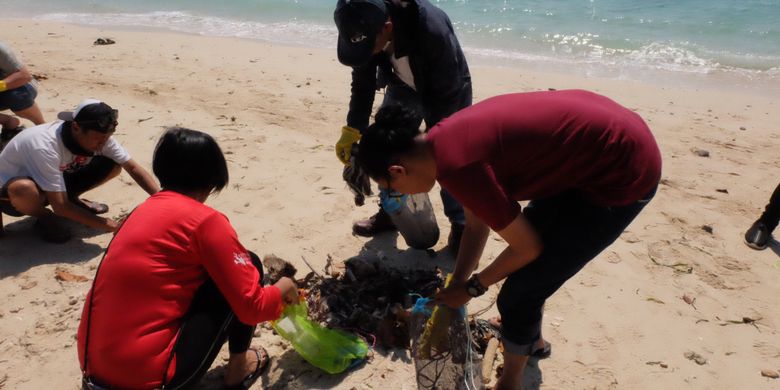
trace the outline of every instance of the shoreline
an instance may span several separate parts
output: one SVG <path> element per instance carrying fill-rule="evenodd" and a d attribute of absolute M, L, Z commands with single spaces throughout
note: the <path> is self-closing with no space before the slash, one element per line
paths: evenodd
<path fill-rule="evenodd" d="M 666 87 L 682 87 L 718 90 L 723 92 L 754 93 L 767 97 L 780 96 L 780 67 L 767 71 L 760 71 L 740 68 L 716 69 L 700 72 L 693 68 L 681 70 L 664 69 L 649 65 L 609 63 L 605 65 L 596 60 L 590 60 L 583 63 L 572 58 L 553 57 L 548 54 L 528 53 L 498 49 L 484 49 L 468 46 L 462 46 L 471 67 L 498 67 L 549 73 L 565 76 L 611 80 L 638 82 L 650 85 L 662 85 Z M 244 40 L 268 45 L 335 51 L 335 28 L 330 46 L 324 48 L 316 45 L 300 42 L 308 39 L 304 36 L 289 40 L 192 32 L 158 26 L 109 25 L 54 21 L 32 16 L 27 18 L 14 18 L 2 19 L 10 22 L 23 21 L 72 25 L 72 26 L 110 31 L 149 32 L 165 34 L 180 34 L 190 36 Z M 486 52 L 494 52 L 495 54 L 483 54 Z"/>
<path fill-rule="evenodd" d="M 554 346 L 554 356 L 538 364 L 544 379 L 541 389 L 580 388 L 627 389 L 674 388 L 776 388 L 777 381 L 760 376 L 761 369 L 780 370 L 780 328 L 778 246 L 758 253 L 742 244 L 742 234 L 759 215 L 780 178 L 778 98 L 750 93 L 564 75 L 511 67 L 472 66 L 475 102 L 503 93 L 572 88 L 588 89 L 609 97 L 640 114 L 652 129 L 664 157 L 663 179 L 656 197 L 620 238 L 559 290 L 546 304 L 544 335 Z M 116 138 L 143 167 L 150 167 L 153 148 L 164 127 L 177 125 L 208 132 L 219 142 L 229 163 L 230 184 L 207 204 L 228 216 L 243 245 L 261 255 L 273 253 L 306 271 L 301 255 L 320 271 L 329 256 L 338 262 L 356 256 L 371 256 L 396 267 L 451 267 L 453 260 L 445 248 L 449 228 L 438 196 L 430 196 L 442 231 L 435 259 L 421 251 L 410 250 L 392 233 L 369 239 L 352 236 L 349 224 L 376 212 L 374 196 L 357 208 L 341 177 L 342 167 L 332 148 L 346 115 L 350 85 L 349 69 L 338 63 L 334 50 L 269 44 L 247 39 L 209 37 L 171 32 L 125 31 L 30 20 L 7 23 L 3 38 L 41 79 L 38 101 L 48 121 L 88 96 L 100 98 L 121 111 Z M 63 282 L 53 278 L 57 267 L 91 279 L 111 235 L 68 223 L 76 238 L 62 246 L 42 243 L 31 230 L 32 218 L 3 217 L 7 234 L 0 239 L 0 295 L 6 303 L 0 310 L 0 380 L 9 390 L 78 387 L 79 370 L 74 339 L 89 282 Z M 361 368 L 338 376 L 325 375 L 308 365 L 277 336 L 261 326 L 253 343 L 266 347 L 274 359 L 259 388 L 283 389 L 333 388 L 338 389 L 415 388 L 414 369 L 406 349 L 377 353 Z M 87 195 L 110 205 L 109 217 L 117 217 L 147 198 L 125 173 Z M 480 319 L 498 314 L 491 301 L 499 291 L 498 285 L 468 306 L 471 313 L 490 306 Z M 505 248 L 499 237 L 492 233 L 479 266 L 484 267 Z M 201 388 L 218 390 L 225 347 Z M 108 35 L 117 41 L 114 45 L 92 46 L 94 39 Z M 745 317 L 762 319 L 754 326 L 724 322 Z M 687 359 L 688 351 L 706 358 L 704 366 Z M 691 268 L 681 273 L 669 265 L 680 262 Z M 686 294 L 695 299 L 695 309 L 680 298 Z M 693 149 L 709 150 L 709 157 L 699 157 Z"/>

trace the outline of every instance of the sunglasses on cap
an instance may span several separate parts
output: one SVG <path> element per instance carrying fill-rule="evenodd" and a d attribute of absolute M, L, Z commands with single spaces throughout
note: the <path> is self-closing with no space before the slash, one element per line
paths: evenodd
<path fill-rule="evenodd" d="M 81 121 L 77 121 L 78 124 L 83 127 L 94 130 L 104 133 L 109 133 L 114 132 L 118 124 L 118 110 L 113 109 L 108 113 L 100 118 L 92 120 Z"/>

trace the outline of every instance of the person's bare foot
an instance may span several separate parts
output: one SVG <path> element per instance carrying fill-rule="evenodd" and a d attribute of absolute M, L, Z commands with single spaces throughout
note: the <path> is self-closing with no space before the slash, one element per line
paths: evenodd
<path fill-rule="evenodd" d="M 244 353 L 238 354 L 231 354 L 228 362 L 224 376 L 224 383 L 228 388 L 240 385 L 245 379 L 249 379 L 250 375 L 256 374 L 251 379 L 255 379 L 268 363 L 269 357 L 264 348 L 251 348 Z"/>

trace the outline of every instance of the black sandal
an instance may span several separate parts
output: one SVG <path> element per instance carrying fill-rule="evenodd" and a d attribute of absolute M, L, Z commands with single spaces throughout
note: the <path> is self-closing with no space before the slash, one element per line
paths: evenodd
<path fill-rule="evenodd" d="M 109 211 L 109 206 L 103 203 L 95 202 L 85 199 L 73 199 L 72 202 L 96 215 L 104 214 Z"/>
<path fill-rule="evenodd" d="M 248 390 L 262 375 L 268 367 L 271 359 L 267 352 L 264 348 L 260 347 L 261 348 L 251 348 L 248 350 L 254 351 L 257 357 L 257 365 L 255 371 L 246 376 L 242 381 L 235 385 L 229 386 L 225 386 L 225 390 Z"/>

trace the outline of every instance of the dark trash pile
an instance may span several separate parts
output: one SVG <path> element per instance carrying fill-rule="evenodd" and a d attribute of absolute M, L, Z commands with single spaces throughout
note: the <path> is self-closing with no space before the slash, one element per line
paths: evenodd
<path fill-rule="evenodd" d="M 422 269 L 396 269 L 383 265 L 380 261 L 357 258 L 337 263 L 329 257 L 324 273 L 311 271 L 303 278 L 297 280 L 299 286 L 304 292 L 309 310 L 310 318 L 330 328 L 337 328 L 352 332 L 368 338 L 371 343 L 374 336 L 377 346 L 387 349 L 392 348 L 409 348 L 410 342 L 408 319 L 410 310 L 418 297 L 431 297 L 443 283 L 438 268 Z M 266 256 L 263 261 L 266 272 L 266 282 L 271 283 L 283 276 L 294 277 L 295 267 L 275 256 Z"/>

